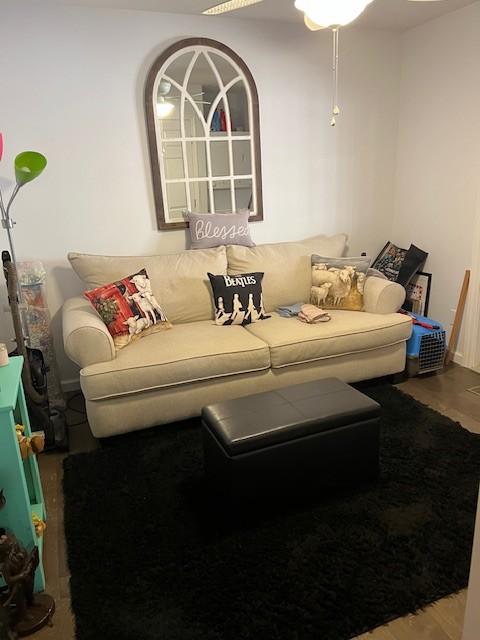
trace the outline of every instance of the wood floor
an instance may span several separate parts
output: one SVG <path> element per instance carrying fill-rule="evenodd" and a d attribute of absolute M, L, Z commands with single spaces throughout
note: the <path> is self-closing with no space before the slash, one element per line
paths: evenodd
<path fill-rule="evenodd" d="M 48 527 L 45 537 L 45 568 L 47 580 L 47 591 L 55 598 L 57 607 L 53 627 L 44 629 L 32 637 L 44 640 L 75 640 L 74 619 L 70 610 L 69 577 L 63 528 L 62 462 L 64 456 L 60 454 L 40 455 L 40 466 L 48 516 Z M 480 434 L 480 396 L 469 392 L 468 388 L 480 385 L 480 374 L 454 365 L 439 374 L 420 378 L 413 378 L 398 386 L 419 400 L 462 424 L 465 428 Z M 440 600 L 416 615 L 411 615 L 394 621 L 369 633 L 359 636 L 356 640 L 461 640 L 466 596 L 466 590 L 451 597 Z M 88 451 L 98 446 L 92 437 L 81 413 L 71 410 L 67 413 L 70 429 L 72 452 Z M 82 398 L 77 396 L 70 401 L 72 409 L 83 410 Z"/>

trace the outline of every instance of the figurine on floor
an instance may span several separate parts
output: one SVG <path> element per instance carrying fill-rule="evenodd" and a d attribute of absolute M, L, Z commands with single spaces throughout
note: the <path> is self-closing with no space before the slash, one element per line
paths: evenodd
<path fill-rule="evenodd" d="M 26 636 L 36 632 L 44 626 L 50 623 L 55 610 L 55 603 L 53 598 L 45 593 L 34 595 L 34 588 L 35 572 L 39 565 L 39 553 L 36 545 L 31 552 L 23 548 L 14 535 L 0 528 L 0 574 L 5 585 L 0 591 L 0 640 L 14 640 L 18 636 Z"/>
<path fill-rule="evenodd" d="M 18 636 L 11 628 L 10 623 L 10 616 L 8 610 L 0 604 L 0 640 L 17 640 Z"/>

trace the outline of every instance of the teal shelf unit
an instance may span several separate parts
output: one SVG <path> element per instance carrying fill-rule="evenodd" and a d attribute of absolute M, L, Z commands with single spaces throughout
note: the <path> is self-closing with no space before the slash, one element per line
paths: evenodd
<path fill-rule="evenodd" d="M 43 536 L 37 538 L 32 520 L 32 512 L 46 522 L 46 513 L 37 459 L 34 455 L 22 460 L 15 430 L 16 424 L 23 424 L 26 436 L 31 435 L 30 424 L 21 377 L 23 364 L 23 356 L 9 358 L 9 364 L 0 368 L 0 488 L 4 489 L 6 505 L 0 512 L 0 526 L 12 532 L 26 549 L 31 550 L 36 544 L 39 549 L 40 562 L 35 577 L 35 592 L 43 591 L 45 587 L 45 577 L 43 567 Z"/>

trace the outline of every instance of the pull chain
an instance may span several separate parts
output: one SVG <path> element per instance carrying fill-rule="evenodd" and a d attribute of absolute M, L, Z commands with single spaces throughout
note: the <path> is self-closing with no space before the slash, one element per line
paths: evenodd
<path fill-rule="evenodd" d="M 339 52 L 339 28 L 337 27 L 332 29 L 333 39 L 333 58 L 332 62 L 333 84 L 332 118 L 330 123 L 332 127 L 336 125 L 336 116 L 340 115 L 340 110 L 338 106 L 338 74 Z"/>

